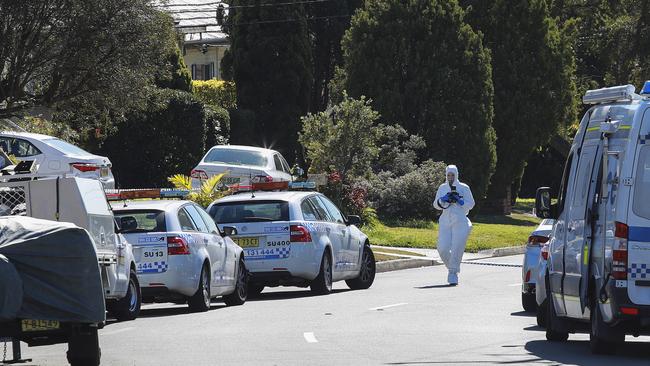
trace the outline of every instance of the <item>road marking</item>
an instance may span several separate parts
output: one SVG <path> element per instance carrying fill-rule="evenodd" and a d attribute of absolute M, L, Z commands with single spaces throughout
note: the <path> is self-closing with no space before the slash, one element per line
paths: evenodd
<path fill-rule="evenodd" d="M 514 284 L 510 284 L 506 286 L 512 287 L 519 286 L 523 285 L 520 283 L 516 283 Z"/>
<path fill-rule="evenodd" d="M 101 336 L 104 336 L 117 334 L 135 329 L 136 328 L 131 327 L 127 327 L 127 328 L 118 329 L 113 331 L 103 332 L 102 331 Z"/>
<path fill-rule="evenodd" d="M 313 332 L 305 332 L 303 335 L 305 339 L 308 343 L 318 343 L 318 341 L 315 336 Z"/>
<path fill-rule="evenodd" d="M 368 309 L 371 311 L 380 311 L 389 308 L 405 305 L 409 304 L 407 303 L 398 303 L 396 304 L 388 305 L 372 308 Z"/>

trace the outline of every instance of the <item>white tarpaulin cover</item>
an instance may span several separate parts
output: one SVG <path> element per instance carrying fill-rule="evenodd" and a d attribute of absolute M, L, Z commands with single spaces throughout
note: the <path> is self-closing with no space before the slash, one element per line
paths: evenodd
<path fill-rule="evenodd" d="M 94 245 L 87 231 L 72 224 L 17 216 L 0 217 L 0 277 L 0 320 L 25 319 L 56 320 L 66 322 L 96 323 L 105 321 L 105 309 L 100 271 Z"/>

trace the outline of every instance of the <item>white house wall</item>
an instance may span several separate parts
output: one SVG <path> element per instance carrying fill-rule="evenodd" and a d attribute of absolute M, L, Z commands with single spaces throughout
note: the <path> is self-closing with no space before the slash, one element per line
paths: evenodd
<path fill-rule="evenodd" d="M 185 45 L 185 51 L 184 60 L 189 70 L 192 70 L 192 65 L 209 64 L 214 62 L 214 71 L 213 78 L 221 79 L 221 75 L 220 64 L 223 57 L 224 53 L 228 46 L 209 46 L 206 53 L 201 52 L 201 45 Z"/>

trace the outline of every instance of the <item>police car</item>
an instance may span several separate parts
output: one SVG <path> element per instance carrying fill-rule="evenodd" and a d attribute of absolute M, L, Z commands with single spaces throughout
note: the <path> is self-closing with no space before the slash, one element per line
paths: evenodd
<path fill-rule="evenodd" d="M 234 232 L 233 240 L 244 248 L 246 265 L 251 275 L 249 286 L 249 295 L 259 294 L 265 286 L 288 286 L 311 287 L 312 292 L 319 294 L 331 293 L 333 281 L 345 280 L 351 289 L 367 289 L 372 285 L 375 275 L 375 262 L 368 238 L 355 225 L 361 223 L 358 216 L 346 216 L 324 195 L 314 192 L 279 191 L 275 192 L 254 192 L 240 193 L 217 200 L 208 207 L 208 212 L 221 228 L 227 228 Z"/>
<path fill-rule="evenodd" d="M 212 297 L 222 296 L 226 305 L 242 305 L 247 299 L 247 273 L 242 250 L 228 237 L 223 237 L 213 220 L 201 207 L 191 201 L 181 200 L 149 200 L 141 201 L 112 202 L 113 210 L 122 235 L 132 246 L 142 293 L 143 302 L 165 302 L 188 303 L 191 311 L 208 311 Z"/>

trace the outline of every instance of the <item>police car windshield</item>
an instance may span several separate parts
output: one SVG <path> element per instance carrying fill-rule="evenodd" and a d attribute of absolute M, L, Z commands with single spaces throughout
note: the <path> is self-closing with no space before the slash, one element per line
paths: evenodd
<path fill-rule="evenodd" d="M 154 210 L 123 210 L 125 211 L 115 210 L 114 215 L 118 224 L 120 227 L 120 232 L 125 234 L 132 233 L 155 232 L 165 232 L 166 228 L 165 215 L 164 211 Z"/>
<path fill-rule="evenodd" d="M 288 203 L 283 201 L 256 201 L 254 202 L 232 202 L 215 205 L 211 210 L 210 214 L 218 224 L 235 223 L 254 222 L 289 221 Z"/>

